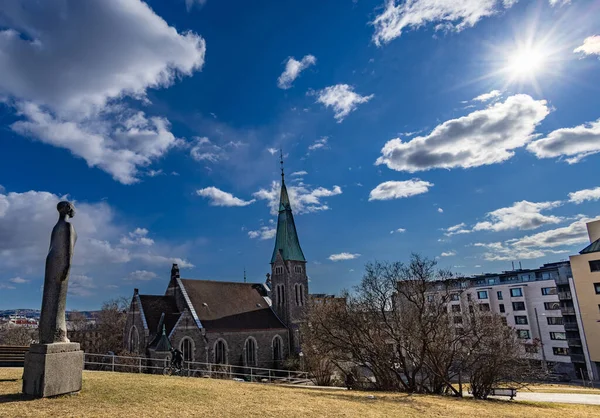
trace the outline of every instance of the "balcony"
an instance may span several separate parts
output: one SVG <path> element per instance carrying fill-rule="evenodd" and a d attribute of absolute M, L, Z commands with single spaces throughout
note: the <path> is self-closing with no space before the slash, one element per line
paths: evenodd
<path fill-rule="evenodd" d="M 574 315 L 576 314 L 575 309 L 574 307 L 561 307 L 561 313 L 564 315 Z"/>
<path fill-rule="evenodd" d="M 565 322 L 564 325 L 565 331 L 574 331 L 578 332 L 579 330 L 578 326 L 576 322 Z"/>
<path fill-rule="evenodd" d="M 569 291 L 565 291 L 567 292 L 558 292 L 558 296 L 559 300 L 572 300 L 572 293 Z"/>
<path fill-rule="evenodd" d="M 585 363 L 585 359 L 583 354 L 570 354 L 571 361 L 574 363 Z"/>
<path fill-rule="evenodd" d="M 560 277 L 556 277 L 555 280 L 556 284 L 561 285 L 569 284 L 569 282 L 568 278 L 559 276 Z"/>
<path fill-rule="evenodd" d="M 582 344 L 581 339 L 577 338 L 572 338 L 574 339 L 569 339 L 567 340 L 568 346 L 573 347 L 582 347 Z"/>

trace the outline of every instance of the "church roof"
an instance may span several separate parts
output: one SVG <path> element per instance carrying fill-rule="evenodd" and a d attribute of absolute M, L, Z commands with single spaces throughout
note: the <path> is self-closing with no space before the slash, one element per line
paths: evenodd
<path fill-rule="evenodd" d="M 158 329 L 162 329 L 156 336 L 148 348 L 151 348 L 158 352 L 167 352 L 171 350 L 172 346 L 169 339 L 166 334 L 166 328 L 163 322 L 164 314 L 162 319 L 161 317 L 161 324 Z"/>
<path fill-rule="evenodd" d="M 267 299 L 266 289 L 263 284 L 234 282 L 227 282 L 203 280 L 180 279 L 185 289 L 203 327 L 209 331 L 226 330 L 234 331 L 245 330 L 276 329 L 283 329 L 286 327 L 273 312 Z"/>
<path fill-rule="evenodd" d="M 139 295 L 145 317 L 147 322 L 148 328 L 151 334 L 158 333 L 162 315 L 164 314 L 163 324 L 166 328 L 167 333 L 170 333 L 180 315 L 174 297 L 169 296 Z"/>
<path fill-rule="evenodd" d="M 302 250 L 300 246 L 299 240 L 291 208 L 289 197 L 282 172 L 282 179 L 278 219 L 275 245 L 272 256 L 271 263 L 275 262 L 278 253 L 281 254 L 284 261 L 292 260 L 305 262 L 306 261 Z"/>
<path fill-rule="evenodd" d="M 581 249 L 580 254 L 587 254 L 589 253 L 600 252 L 600 239 L 599 239 L 595 241 L 582 250 Z"/>

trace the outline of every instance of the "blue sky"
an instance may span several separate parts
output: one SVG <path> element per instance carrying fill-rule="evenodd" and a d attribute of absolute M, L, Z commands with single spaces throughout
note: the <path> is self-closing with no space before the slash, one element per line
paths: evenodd
<path fill-rule="evenodd" d="M 0 309 L 40 307 L 44 263 L 59 198 L 74 200 L 78 212 L 73 220 L 79 235 L 70 285 L 69 309 L 94 309 L 111 297 L 131 295 L 134 287 L 152 295 L 165 292 L 172 262 L 179 262 L 184 278 L 242 280 L 245 267 L 249 281 L 264 281 L 273 246 L 273 206 L 279 186 L 279 148 L 285 153 L 285 171 L 313 293 L 337 293 L 358 283 L 364 263 L 373 260 L 406 260 L 412 251 L 438 258 L 440 266 L 464 274 L 506 270 L 517 260 L 528 268 L 568 258 L 586 244 L 585 221 L 600 216 L 598 170 L 600 159 L 600 48 L 600 6 L 595 1 L 479 1 L 414 0 L 407 2 L 365 1 L 149 1 L 130 0 L 21 2 L 10 0 L 0 4 L 0 184 Z"/>

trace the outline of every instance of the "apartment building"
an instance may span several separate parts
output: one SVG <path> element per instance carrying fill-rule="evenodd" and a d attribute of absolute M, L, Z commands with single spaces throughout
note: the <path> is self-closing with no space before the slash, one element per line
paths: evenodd
<path fill-rule="evenodd" d="M 588 235 L 591 243 L 576 255 L 570 257 L 572 272 L 572 284 L 577 303 L 575 309 L 579 311 L 583 328 L 581 339 L 584 355 L 590 359 L 592 376 L 596 380 L 600 380 L 600 220 L 587 223 Z"/>
<path fill-rule="evenodd" d="M 513 327 L 532 357 L 538 360 L 550 370 L 559 373 L 566 373 L 574 378 L 583 376 L 587 378 L 589 371 L 589 361 L 587 362 L 580 333 L 581 323 L 576 306 L 577 300 L 570 287 L 571 271 L 569 262 L 564 262 L 546 264 L 537 269 L 518 269 L 495 274 L 486 274 L 453 281 L 456 291 L 456 296 L 451 296 L 449 311 L 460 312 L 464 307 L 466 302 L 472 301 L 480 304 L 480 309 L 496 313 L 506 318 L 506 323 Z M 446 288 L 440 285 L 439 289 Z"/>

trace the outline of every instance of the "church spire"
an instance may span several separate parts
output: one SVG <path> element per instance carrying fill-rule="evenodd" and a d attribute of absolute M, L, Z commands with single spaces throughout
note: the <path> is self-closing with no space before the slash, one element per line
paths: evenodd
<path fill-rule="evenodd" d="M 285 183 L 283 161 L 283 154 L 280 149 L 281 178 L 282 176 L 278 219 L 275 246 L 273 253 L 271 263 L 275 262 L 277 254 L 280 253 L 284 261 L 292 260 L 306 262 L 300 246 L 291 207 L 290 201 Z"/>

